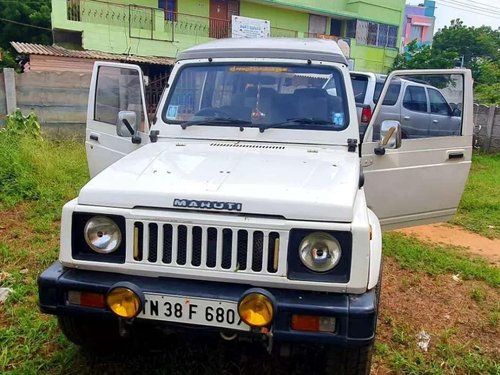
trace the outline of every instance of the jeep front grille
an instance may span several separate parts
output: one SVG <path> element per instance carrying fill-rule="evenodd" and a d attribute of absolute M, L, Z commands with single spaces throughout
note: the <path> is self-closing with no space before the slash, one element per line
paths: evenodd
<path fill-rule="evenodd" d="M 200 226 L 189 224 L 177 224 L 150 222 L 134 222 L 134 242 L 132 247 L 133 261 L 148 264 L 162 264 L 174 267 L 208 269 L 223 271 L 268 274 L 285 273 L 286 266 L 278 261 L 281 253 L 286 251 L 286 244 L 281 243 L 280 237 L 286 237 L 275 231 L 268 231 L 259 229 L 227 228 L 208 226 Z"/>

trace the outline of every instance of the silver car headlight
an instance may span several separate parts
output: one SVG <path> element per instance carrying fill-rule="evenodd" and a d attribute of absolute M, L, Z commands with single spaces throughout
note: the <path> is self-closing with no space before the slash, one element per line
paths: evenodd
<path fill-rule="evenodd" d="M 338 241 L 330 234 L 322 232 L 314 232 L 305 237 L 300 244 L 299 249 L 299 256 L 303 264 L 312 271 L 321 272 L 327 272 L 334 268 L 339 262 L 341 255 L 341 247 Z"/>
<path fill-rule="evenodd" d="M 84 230 L 84 237 L 86 242 L 91 249 L 98 253 L 105 254 L 111 253 L 117 250 L 120 245 L 122 239 L 122 235 L 119 226 L 111 219 L 104 216 L 94 216 L 87 221 Z"/>

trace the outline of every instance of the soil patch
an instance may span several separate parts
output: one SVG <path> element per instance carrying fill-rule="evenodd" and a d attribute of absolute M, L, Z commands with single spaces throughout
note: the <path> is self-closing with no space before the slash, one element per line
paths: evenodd
<path fill-rule="evenodd" d="M 379 321 L 378 339 L 384 342 L 393 340 L 394 328 L 399 327 L 407 331 L 409 335 L 408 340 L 418 351 L 416 335 L 421 331 L 425 331 L 431 335 L 431 350 L 436 343 L 445 341 L 450 344 L 463 345 L 472 350 L 477 345 L 493 357 L 500 358 L 500 347 L 499 343 L 500 327 L 490 319 L 490 312 L 498 308 L 500 299 L 500 290 L 489 286 L 485 282 L 471 280 L 455 281 L 451 274 L 439 275 L 434 277 L 402 269 L 393 259 L 385 258 Z"/>
<path fill-rule="evenodd" d="M 432 224 L 407 228 L 397 231 L 401 233 L 414 236 L 422 240 L 454 246 L 462 247 L 472 254 L 479 255 L 483 257 L 494 266 L 500 266 L 500 239 L 490 239 L 463 229 L 461 227 L 448 224 Z"/>

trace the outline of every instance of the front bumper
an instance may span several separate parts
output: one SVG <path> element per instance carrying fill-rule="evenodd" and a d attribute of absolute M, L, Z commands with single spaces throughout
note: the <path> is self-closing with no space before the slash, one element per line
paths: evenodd
<path fill-rule="evenodd" d="M 270 288 L 266 290 L 276 298 L 276 313 L 272 329 L 274 340 L 284 342 L 309 342 L 334 344 L 340 346 L 357 346 L 366 345 L 372 342 L 375 334 L 377 302 L 374 290 L 360 295 L 302 291 Z M 113 317 L 108 309 L 90 308 L 67 304 L 67 291 L 85 291 L 105 294 L 115 283 L 126 281 L 134 284 L 144 292 L 148 292 L 217 300 L 219 299 L 237 302 L 243 293 L 253 287 L 250 285 L 169 278 L 156 278 L 81 270 L 63 267 L 59 262 L 55 262 L 41 274 L 38 280 L 40 308 L 42 312 L 55 315 L 93 315 L 97 317 Z M 306 332 L 292 330 L 290 326 L 292 314 L 328 316 L 336 317 L 336 333 Z M 157 324 L 169 324 L 161 322 Z"/>

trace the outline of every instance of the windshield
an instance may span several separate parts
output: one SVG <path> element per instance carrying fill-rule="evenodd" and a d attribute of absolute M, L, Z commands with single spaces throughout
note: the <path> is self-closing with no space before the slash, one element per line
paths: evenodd
<path fill-rule="evenodd" d="M 324 130 L 344 130 L 349 122 L 344 83 L 340 71 L 332 67 L 321 67 L 289 65 L 270 65 L 214 64 L 208 65 L 188 65 L 179 71 L 171 89 L 163 113 L 163 120 L 169 124 L 180 124 L 184 127 L 191 125 L 206 125 L 248 127 L 259 127 L 265 129 L 270 127 L 315 129 Z"/>

